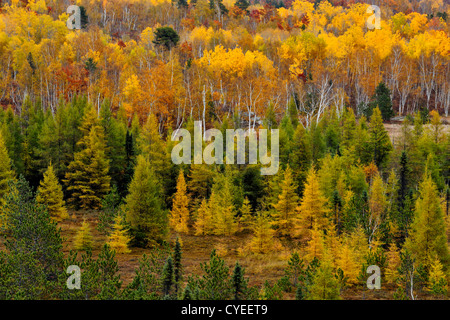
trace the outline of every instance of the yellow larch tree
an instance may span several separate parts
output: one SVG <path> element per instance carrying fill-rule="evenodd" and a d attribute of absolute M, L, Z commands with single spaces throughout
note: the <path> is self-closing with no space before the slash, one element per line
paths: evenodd
<path fill-rule="evenodd" d="M 324 229 L 328 225 L 328 221 L 327 214 L 329 210 L 326 205 L 327 201 L 326 198 L 321 191 L 319 185 L 319 181 L 316 173 L 314 169 L 310 169 L 305 186 L 303 197 L 300 204 L 299 208 L 301 224 L 302 229 L 306 230 L 314 228 L 313 227 L 315 223 L 319 229 Z"/>
<path fill-rule="evenodd" d="M 248 247 L 251 252 L 258 254 L 264 254 L 282 247 L 274 237 L 275 231 L 271 228 L 270 217 L 267 212 L 258 212 L 255 217 L 252 223 L 251 228 L 254 236 L 250 241 Z"/>
<path fill-rule="evenodd" d="M 368 220 L 369 238 L 369 244 L 375 238 L 384 219 L 386 211 L 387 205 L 387 201 L 386 197 L 384 184 L 380 174 L 378 174 L 375 176 L 369 191 L 369 216 Z"/>
<path fill-rule="evenodd" d="M 298 223 L 297 215 L 298 197 L 295 191 L 296 187 L 294 183 L 291 170 L 288 165 L 284 174 L 284 179 L 281 184 L 281 193 L 278 197 L 278 202 L 274 206 L 275 210 L 272 215 L 273 217 L 273 224 L 276 229 L 278 234 L 282 236 L 293 236 L 296 230 Z"/>
<path fill-rule="evenodd" d="M 127 234 L 128 231 L 125 224 L 125 220 L 122 214 L 118 213 L 114 219 L 113 231 L 108 238 L 108 243 L 112 249 L 113 249 L 118 253 L 123 254 L 132 252 L 131 251 L 128 246 L 132 238 Z"/>
<path fill-rule="evenodd" d="M 385 273 L 386 282 L 390 284 L 395 284 L 397 279 L 400 275 L 398 271 L 398 267 L 399 267 L 401 262 L 400 255 L 400 251 L 394 241 L 390 245 L 388 250 L 386 254 L 388 263 Z"/>
<path fill-rule="evenodd" d="M 254 218 L 252 214 L 252 208 L 250 202 L 247 197 L 245 197 L 240 211 L 241 211 L 241 215 L 239 221 L 241 231 L 242 230 L 250 228 Z"/>
<path fill-rule="evenodd" d="M 65 202 L 63 199 L 63 194 L 61 185 L 59 183 L 53 168 L 51 163 L 44 174 L 43 180 L 40 181 L 40 185 L 38 189 L 38 193 L 36 197 L 37 202 L 46 205 L 49 213 L 54 220 L 59 221 L 67 218 L 68 216 L 67 210 L 65 206 Z"/>
<path fill-rule="evenodd" d="M 336 261 L 336 267 L 341 269 L 344 273 L 344 276 L 348 277 L 347 282 L 348 284 L 353 285 L 357 283 L 357 278 L 359 274 L 360 270 L 359 266 L 356 260 L 356 256 L 355 251 L 349 244 L 346 238 L 342 243 L 337 252 Z"/>
<path fill-rule="evenodd" d="M 177 190 L 174 196 L 173 204 L 172 209 L 170 214 L 169 223 L 172 229 L 176 232 L 184 233 L 188 233 L 189 209 L 189 199 L 186 190 L 186 184 L 183 171 L 181 169 L 177 181 Z"/>
<path fill-rule="evenodd" d="M 212 217 L 211 211 L 207 200 L 203 199 L 197 211 L 195 225 L 194 223 L 195 231 L 195 235 L 204 235 L 211 234 L 213 230 Z"/>
<path fill-rule="evenodd" d="M 74 242 L 74 248 L 77 250 L 83 250 L 92 249 L 93 243 L 93 238 L 90 225 L 88 221 L 84 219 L 82 224 L 80 228 L 78 230 L 75 237 Z"/>
<path fill-rule="evenodd" d="M 325 245 L 324 234 L 322 230 L 318 228 L 318 224 L 314 223 L 311 232 L 310 231 L 311 237 L 310 239 L 307 243 L 306 249 L 306 253 L 305 257 L 308 262 L 311 262 L 314 258 L 321 259 L 325 251 Z"/>

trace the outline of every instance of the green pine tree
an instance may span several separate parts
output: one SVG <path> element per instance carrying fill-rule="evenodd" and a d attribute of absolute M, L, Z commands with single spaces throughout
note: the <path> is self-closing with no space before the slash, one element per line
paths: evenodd
<path fill-rule="evenodd" d="M 85 135 L 78 143 L 83 149 L 76 153 L 73 160 L 69 166 L 65 176 L 64 183 L 66 184 L 69 195 L 69 201 L 75 208 L 92 209 L 99 209 L 103 198 L 109 192 L 110 188 L 109 164 L 109 160 L 106 155 L 107 149 L 104 136 L 103 128 L 97 122 L 97 117 L 93 118 L 88 112 L 80 129 Z"/>
<path fill-rule="evenodd" d="M 163 240 L 167 234 L 168 226 L 168 222 L 167 213 L 164 209 L 159 189 L 159 184 L 152 169 L 148 160 L 141 155 L 137 159 L 137 163 L 133 179 L 130 184 L 129 189 L 129 193 L 125 200 L 126 204 L 126 214 L 127 220 L 131 225 L 131 230 L 134 237 L 134 245 L 139 246 L 145 246 L 153 242 Z"/>
<path fill-rule="evenodd" d="M 377 106 L 374 110 L 372 115 L 370 119 L 369 138 L 370 148 L 372 156 L 372 159 L 378 167 L 382 167 L 387 163 L 389 155 L 393 148 L 392 144 L 387 131 L 384 126 L 382 121 L 380 109 Z"/>

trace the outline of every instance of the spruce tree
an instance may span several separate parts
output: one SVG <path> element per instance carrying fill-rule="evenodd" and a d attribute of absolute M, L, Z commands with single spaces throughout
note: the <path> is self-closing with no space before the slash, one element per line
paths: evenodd
<path fill-rule="evenodd" d="M 181 284 L 181 282 L 183 278 L 183 266 L 181 262 L 182 256 L 182 251 L 180 242 L 178 237 L 177 237 L 174 249 L 173 256 L 174 276 L 175 295 L 178 295 L 179 288 Z"/>
<path fill-rule="evenodd" d="M 41 180 L 36 199 L 38 203 L 45 204 L 49 213 L 56 221 L 60 221 L 67 218 L 68 214 L 65 206 L 65 202 L 63 199 L 63 194 L 61 185 L 59 183 L 54 171 L 52 163 L 44 174 L 43 180 Z"/>
<path fill-rule="evenodd" d="M 163 293 L 164 297 L 170 295 L 172 286 L 174 281 L 173 261 L 171 256 L 170 255 L 167 259 L 163 269 L 162 282 L 163 289 Z"/>
<path fill-rule="evenodd" d="M 285 275 L 289 280 L 290 285 L 294 287 L 299 287 L 299 281 L 302 276 L 303 272 L 303 259 L 300 259 L 300 257 L 297 251 L 294 251 L 291 255 L 288 261 L 288 265 L 286 269 L 285 270 Z"/>
<path fill-rule="evenodd" d="M 110 191 L 104 198 L 102 202 L 102 209 L 98 214 L 99 220 L 97 226 L 97 230 L 108 236 L 113 228 L 114 222 L 115 217 L 119 214 L 121 214 L 121 208 L 119 207 L 120 201 L 120 196 L 117 189 L 114 184 Z"/>
<path fill-rule="evenodd" d="M 248 279 L 244 278 L 245 269 L 241 267 L 241 266 L 237 261 L 236 263 L 233 272 L 231 276 L 231 285 L 233 293 L 234 300 L 241 300 L 246 297 L 245 296 L 247 288 L 248 283 Z"/>
<path fill-rule="evenodd" d="M 137 163 L 133 179 L 129 187 L 129 193 L 126 199 L 126 213 L 127 221 L 131 224 L 131 228 L 134 239 L 134 245 L 141 246 L 145 246 L 151 242 L 163 240 L 166 236 L 168 224 L 167 213 L 164 209 L 161 197 L 159 184 L 152 169 L 148 160 L 141 155 L 137 159 Z"/>
<path fill-rule="evenodd" d="M 12 180 L 14 177 L 14 173 L 11 167 L 11 161 L 8 155 L 8 153 L 3 136 L 3 135 L 0 129 L 0 200 L 8 191 L 8 182 Z"/>
<path fill-rule="evenodd" d="M 199 291 L 199 299 L 204 300 L 223 300 L 230 299 L 232 295 L 232 289 L 230 283 L 229 269 L 224 260 L 218 256 L 215 249 L 210 253 L 210 260 L 207 262 L 199 264 L 204 274 L 197 280 L 197 284 Z"/>
<path fill-rule="evenodd" d="M 307 133 L 303 125 L 298 125 L 294 133 L 292 144 L 292 150 L 289 156 L 289 164 L 292 169 L 294 182 L 297 187 L 297 195 L 303 195 L 304 185 L 306 178 L 312 159 L 310 141 L 308 140 Z"/>
<path fill-rule="evenodd" d="M 17 181 L 10 181 L 9 193 L 5 195 L 4 202 L 1 210 L 6 220 L 2 227 L 8 231 L 4 243 L 5 248 L 0 255 L 0 295 L 1 299 L 24 300 L 34 300 L 55 298 L 64 284 L 60 280 L 65 276 L 63 246 L 59 228 L 51 218 L 45 207 L 37 203 L 28 183 L 21 175 Z"/>
<path fill-rule="evenodd" d="M 388 133 L 383 124 L 380 110 L 377 106 L 374 110 L 372 115 L 370 119 L 369 138 L 371 154 L 372 154 L 372 159 L 378 167 L 383 166 L 387 163 L 389 155 L 393 148 Z"/>
<path fill-rule="evenodd" d="M 380 109 L 382 117 L 384 121 L 389 121 L 395 114 L 393 109 L 392 102 L 390 96 L 391 94 L 389 89 L 384 82 L 380 82 L 377 87 L 370 103 L 372 109 L 377 106 Z"/>
<path fill-rule="evenodd" d="M 111 110 L 109 100 L 105 99 L 102 104 L 100 110 L 100 117 L 99 122 L 103 129 L 107 148 L 106 156 L 110 160 L 109 173 L 112 184 L 117 186 L 119 194 L 124 194 L 128 185 L 124 179 L 124 170 L 127 165 L 126 161 L 127 157 L 127 148 L 126 144 L 127 124 L 126 120 L 120 118 L 119 113 L 115 119 Z"/>

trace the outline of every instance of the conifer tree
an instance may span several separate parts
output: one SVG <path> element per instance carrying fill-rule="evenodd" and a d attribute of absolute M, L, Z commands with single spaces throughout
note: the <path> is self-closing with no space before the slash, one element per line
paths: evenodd
<path fill-rule="evenodd" d="M 158 182 L 147 159 L 140 155 L 138 157 L 134 175 L 129 187 L 129 193 L 126 199 L 126 214 L 127 220 L 131 225 L 131 230 L 135 240 L 134 244 L 138 246 L 145 246 L 150 242 L 163 240 L 167 232 L 168 223 L 167 214 L 163 207 L 163 203 L 160 195 Z"/>
<path fill-rule="evenodd" d="M 389 247 L 389 249 L 387 253 L 386 252 L 388 263 L 388 265 L 386 269 L 385 274 L 386 282 L 392 284 L 394 284 L 399 276 L 398 269 L 401 263 L 399 250 L 395 242 L 392 242 Z"/>
<path fill-rule="evenodd" d="M 169 223 L 173 230 L 178 233 L 188 233 L 189 209 L 189 199 L 186 193 L 186 185 L 183 172 L 181 169 L 177 181 L 177 191 L 174 196 L 173 205 L 169 219 Z"/>
<path fill-rule="evenodd" d="M 162 279 L 163 293 L 164 296 L 168 296 L 170 294 L 174 279 L 173 268 L 173 261 L 171 256 L 170 255 L 167 259 L 163 269 Z"/>
<path fill-rule="evenodd" d="M 370 119 L 369 138 L 370 148 L 372 156 L 372 159 L 379 168 L 385 165 L 388 160 L 389 155 L 393 148 L 392 144 L 386 129 L 385 129 L 379 108 L 377 106 L 374 110 L 372 115 Z"/>
<path fill-rule="evenodd" d="M 347 277 L 347 283 L 352 285 L 357 283 L 357 279 L 360 269 L 360 267 L 355 259 L 355 255 L 353 250 L 346 241 L 344 241 L 337 252 L 336 264 L 337 268 L 340 268 L 343 272 L 345 277 Z"/>
<path fill-rule="evenodd" d="M 317 224 L 314 224 L 310 234 L 311 234 L 311 238 L 310 239 L 307 243 L 305 259 L 309 262 L 313 261 L 314 257 L 320 260 L 324 254 L 325 250 L 325 247 L 324 234 L 322 230 L 318 228 Z"/>
<path fill-rule="evenodd" d="M 207 262 L 199 264 L 204 274 L 198 279 L 197 284 L 199 291 L 199 300 L 223 300 L 230 299 L 232 295 L 232 291 L 228 266 L 226 265 L 224 260 L 218 256 L 215 249 L 210 253 L 210 260 Z"/>
<path fill-rule="evenodd" d="M 209 207 L 211 211 L 214 230 L 214 234 L 219 235 L 231 235 L 235 233 L 238 228 L 234 203 L 233 199 L 231 178 L 227 174 L 224 176 L 218 176 L 213 188 L 213 189 L 209 203 Z"/>
<path fill-rule="evenodd" d="M 8 191 L 8 181 L 12 180 L 14 177 L 14 173 L 12 169 L 11 168 L 11 161 L 8 155 L 8 153 L 3 136 L 1 129 L 0 131 L 0 200 Z"/>
<path fill-rule="evenodd" d="M 239 263 L 237 262 L 236 262 L 231 279 L 231 285 L 233 293 L 234 300 L 241 300 L 246 297 L 245 296 L 247 288 L 248 283 L 248 279 L 244 278 L 245 269 L 241 267 Z"/>
<path fill-rule="evenodd" d="M 439 294 L 443 295 L 447 295 L 448 289 L 448 282 L 444 270 L 443 266 L 438 257 L 435 257 L 432 261 L 430 268 L 428 280 L 428 284 L 427 288 L 432 294 L 439 295 Z"/>
<path fill-rule="evenodd" d="M 297 251 L 294 251 L 291 255 L 288 261 L 288 265 L 286 269 L 285 270 L 285 275 L 289 280 L 290 284 L 295 287 L 300 287 L 299 284 L 299 279 L 303 274 L 303 259 L 300 259 L 300 257 Z"/>
<path fill-rule="evenodd" d="M 346 108 L 343 115 L 343 124 L 342 129 L 341 144 L 343 148 L 347 148 L 347 149 L 351 147 L 356 134 L 356 122 L 355 115 L 352 108 Z"/>
<path fill-rule="evenodd" d="M 87 250 L 92 249 L 93 243 L 93 239 L 89 222 L 88 221 L 84 219 L 82 224 L 80 228 L 78 230 L 75 237 L 74 242 L 74 248 L 77 250 Z"/>
<path fill-rule="evenodd" d="M 13 167 L 16 174 L 19 175 L 24 173 L 24 155 L 23 157 L 24 148 L 23 144 L 24 142 L 24 138 L 21 127 L 20 123 L 20 119 L 15 115 L 11 107 L 9 107 L 6 112 L 2 128 L 2 134 L 9 158 L 11 159 L 11 163 Z"/>
<path fill-rule="evenodd" d="M 56 221 L 60 221 L 67 218 L 68 214 L 65 206 L 65 202 L 63 199 L 63 194 L 61 185 L 59 183 L 54 171 L 52 163 L 44 174 L 43 180 L 41 180 L 36 199 L 38 203 L 45 204 L 49 213 Z"/>
<path fill-rule="evenodd" d="M 369 215 L 366 221 L 365 220 L 366 230 L 369 239 L 369 243 L 371 243 L 375 236 L 379 231 L 385 217 L 385 213 L 387 205 L 387 200 L 386 198 L 384 185 L 381 177 L 378 173 L 374 179 L 371 186 L 369 194 Z"/>
<path fill-rule="evenodd" d="M 322 193 L 320 189 L 317 175 L 313 168 L 311 169 L 308 174 L 307 180 L 305 186 L 303 197 L 300 204 L 299 209 L 300 213 L 301 225 L 303 229 L 312 229 L 315 223 L 319 229 L 325 228 L 329 224 L 326 216 L 329 210 L 326 206 L 326 198 Z"/>
<path fill-rule="evenodd" d="M 367 237 L 361 225 L 358 225 L 356 229 L 350 234 L 348 241 L 350 248 L 354 251 L 355 255 L 355 259 L 360 266 L 363 262 L 363 258 L 367 255 L 369 249 Z"/>
<path fill-rule="evenodd" d="M 108 236 L 113 228 L 114 222 L 115 217 L 119 214 L 121 214 L 121 209 L 119 206 L 121 199 L 116 186 L 114 184 L 110 191 L 104 198 L 102 202 L 102 210 L 98 214 L 99 220 L 97 226 L 98 230 Z"/>
<path fill-rule="evenodd" d="M 303 125 L 298 125 L 294 133 L 292 144 L 292 150 L 289 156 L 289 162 L 291 169 L 292 167 L 294 184 L 297 186 L 297 194 L 302 195 L 303 193 L 305 180 L 312 160 L 311 148 L 309 139 L 308 139 L 306 131 Z"/>
<path fill-rule="evenodd" d="M 161 137 L 159 131 L 158 125 L 158 121 L 155 114 L 150 113 L 142 129 L 138 138 L 137 137 L 138 148 L 141 154 L 148 158 L 150 162 L 156 173 L 162 177 L 166 165 L 165 161 L 165 149 L 164 142 Z"/>
<path fill-rule="evenodd" d="M 267 253 L 274 249 L 278 247 L 276 241 L 274 237 L 274 231 L 271 226 L 270 219 L 268 213 L 264 212 L 258 212 L 256 215 L 252 225 L 253 236 L 249 244 L 249 250 L 254 253 L 258 254 L 262 254 Z"/>
<path fill-rule="evenodd" d="M 200 206 L 197 211 L 196 219 L 195 224 L 195 235 L 203 235 L 212 234 L 213 230 L 213 220 L 212 213 L 209 206 L 207 199 L 203 199 Z"/>
<path fill-rule="evenodd" d="M 372 156 L 372 152 L 370 142 L 370 136 L 368 130 L 367 121 L 365 116 L 361 116 L 358 121 L 358 124 L 356 128 L 354 143 L 355 147 L 355 153 L 357 158 L 359 158 L 362 164 L 367 164 L 371 162 L 373 157 Z"/>
<path fill-rule="evenodd" d="M 340 285 L 338 280 L 335 276 L 332 266 L 331 259 L 328 255 L 326 255 L 322 260 L 320 265 L 313 277 L 312 282 L 310 286 L 308 286 L 308 294 L 307 296 L 308 300 L 340 300 Z"/>
<path fill-rule="evenodd" d="M 70 195 L 69 202 L 77 208 L 80 207 L 84 209 L 99 209 L 103 198 L 110 191 L 109 161 L 106 156 L 106 145 L 103 130 L 99 125 L 95 125 L 95 123 L 90 117 L 86 117 L 82 127 L 82 132 L 90 131 L 77 143 L 84 148 L 84 149 L 75 154 L 74 159 L 70 164 L 66 173 L 64 181 Z"/>
<path fill-rule="evenodd" d="M 429 175 L 425 175 L 424 179 L 420 185 L 419 190 L 419 196 L 415 204 L 414 220 L 411 225 L 411 231 L 405 243 L 405 247 L 410 251 L 418 263 L 421 264 L 427 268 L 431 265 L 433 256 L 436 255 L 444 266 L 449 262 L 449 249 L 448 251 L 445 223 L 442 207 L 440 203 L 440 198 L 435 184 Z"/>
<path fill-rule="evenodd" d="M 372 108 L 375 106 L 378 106 L 381 112 L 381 113 L 383 120 L 388 121 L 395 115 L 392 105 L 390 89 L 386 86 L 384 82 L 380 82 L 377 87 L 374 95 L 371 102 Z"/>
<path fill-rule="evenodd" d="M 293 181 L 292 172 L 288 165 L 284 174 L 284 179 L 281 185 L 281 193 L 278 197 L 278 202 L 274 206 L 275 210 L 272 215 L 273 215 L 273 224 L 276 229 L 278 234 L 282 236 L 293 236 L 296 230 L 298 223 L 297 217 L 298 197 L 296 193 L 296 187 Z"/>
<path fill-rule="evenodd" d="M 178 237 L 177 237 L 174 249 L 173 256 L 174 276 L 175 295 L 177 295 L 183 278 L 183 266 L 181 262 L 182 256 L 182 251 L 180 242 Z"/>
<path fill-rule="evenodd" d="M 107 158 L 110 159 L 109 176 L 110 174 L 112 184 L 117 186 L 119 194 L 124 194 L 127 187 L 128 186 L 124 177 L 124 169 L 127 165 L 127 148 L 126 144 L 127 132 L 127 122 L 118 113 L 117 118 L 113 116 L 113 113 L 110 107 L 110 103 L 108 99 L 105 99 L 102 104 L 100 110 L 100 124 L 103 128 L 107 147 Z"/>
<path fill-rule="evenodd" d="M 114 221 L 113 229 L 111 233 L 108 238 L 108 242 L 109 246 L 119 254 L 125 253 L 129 253 L 132 251 L 128 247 L 128 245 L 131 241 L 131 237 L 127 234 L 128 232 L 127 226 L 125 224 L 125 220 L 122 214 L 119 213 L 115 216 Z"/>
<path fill-rule="evenodd" d="M 62 239 L 56 222 L 52 220 L 45 207 L 37 203 L 28 182 L 21 175 L 17 181 L 10 181 L 9 191 L 5 196 L 1 211 L 5 219 L 2 229 L 7 228 L 6 238 L 4 242 L 4 248 L 0 254 L 0 297 L 4 299 L 21 300 L 26 299 L 30 300 L 49 299 L 56 298 L 63 284 L 60 277 L 64 272 L 64 259 Z"/>
<path fill-rule="evenodd" d="M 197 209 L 202 201 L 202 199 L 207 199 L 211 196 L 211 191 L 214 181 L 215 172 L 208 165 L 202 164 L 192 164 L 191 167 L 189 177 L 189 182 L 187 183 L 190 196 L 191 199 L 193 199 L 192 204 L 192 209 Z"/>
<path fill-rule="evenodd" d="M 251 227 L 253 219 L 252 210 L 250 203 L 250 202 L 247 197 L 245 197 L 240 212 L 241 210 L 241 215 L 239 221 L 241 230 L 242 229 L 248 229 Z"/>
<path fill-rule="evenodd" d="M 184 290 L 183 292 L 182 299 L 183 300 L 193 300 L 192 293 L 189 285 L 187 285 Z"/>

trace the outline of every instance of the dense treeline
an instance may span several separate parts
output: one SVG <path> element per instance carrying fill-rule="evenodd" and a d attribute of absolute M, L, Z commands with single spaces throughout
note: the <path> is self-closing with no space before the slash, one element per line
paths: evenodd
<path fill-rule="evenodd" d="M 420 6 L 420 14 L 406 1 L 384 10 L 381 30 L 366 30 L 366 4 L 297 1 L 274 6 L 241 0 L 233 4 L 202 0 L 174 3 L 143 1 L 82 1 L 85 29 L 76 32 L 66 29 L 65 2 L 40 1 L 5 2 L 0 17 L 0 97 L 0 226 L 4 239 L 0 256 L 0 299 L 280 299 L 288 291 L 300 299 L 339 299 L 346 288 L 366 288 L 367 266 L 378 265 L 394 299 L 415 299 L 430 295 L 448 298 L 449 262 L 448 236 L 450 197 L 450 134 L 440 114 L 449 112 L 449 46 L 446 7 L 439 1 Z M 252 128 L 279 129 L 280 169 L 274 176 L 261 176 L 260 165 L 238 165 L 174 164 L 171 159 L 173 130 L 184 127 L 194 136 L 194 121 L 202 121 L 205 128 L 229 129 Z M 240 237 L 239 257 L 264 256 L 274 252 L 289 251 L 284 277 L 274 282 L 252 287 L 239 262 L 232 271 L 215 249 L 207 262 L 201 264 L 201 274 L 187 274 L 183 271 L 182 241 L 185 236 Z M 132 282 L 125 286 L 121 282 L 115 254 L 127 254 L 136 247 L 146 249 Z M 82 290 L 68 290 L 66 268 L 75 264 L 82 269 Z M 76 217 L 79 227 L 74 239 L 62 239 L 59 224 L 71 216 Z M 96 260 L 93 256 L 93 230 L 88 218 L 98 218 L 97 230 L 106 241 Z M 398 114 L 405 115 L 399 134 L 389 134 L 383 122 Z M 62 253 L 66 243 L 72 251 L 66 256 Z M 169 243 L 170 236 L 180 237 L 176 243 Z"/>
<path fill-rule="evenodd" d="M 157 248 L 166 243 L 168 233 L 223 236 L 251 234 L 250 242 L 241 244 L 239 255 L 263 255 L 281 247 L 293 251 L 287 270 L 296 268 L 275 284 L 266 283 L 262 288 L 246 288 L 248 297 L 280 298 L 283 291 L 296 290 L 299 298 L 338 298 L 342 289 L 365 283 L 367 266 L 375 264 L 381 267 L 389 284 L 399 286 L 395 298 L 411 297 L 411 282 L 415 291 L 446 295 L 449 259 L 447 240 L 449 197 L 450 137 L 437 112 L 433 110 L 428 117 L 423 112 L 405 120 L 394 146 L 384 126 L 380 109 L 375 107 L 368 121 L 364 116 L 357 119 L 350 107 L 339 118 L 334 112 L 326 113 L 319 124 L 306 129 L 299 123 L 297 114 L 288 110 L 279 124 L 269 116 L 263 123 L 280 130 L 280 171 L 275 176 L 261 176 L 258 165 L 173 165 L 170 156 L 174 142 L 159 135 L 157 118 L 152 113 L 142 127 L 137 120 L 128 128 L 126 117 L 112 116 L 108 101 L 103 102 L 99 112 L 84 98 L 75 98 L 67 104 L 61 101 L 56 115 L 39 112 L 40 104 L 26 101 L 21 110 L 30 110 L 19 116 L 10 109 L 0 113 L 2 127 L 0 143 L 2 200 L 2 228 L 7 240 L 1 266 L 7 282 L 17 277 L 12 270 L 14 263 L 30 263 L 44 273 L 35 275 L 25 271 L 22 277 L 39 277 L 64 278 L 63 268 L 77 259 L 74 252 L 65 261 L 61 254 L 62 241 L 55 222 L 67 219 L 67 210 L 95 210 L 99 212 L 98 230 L 107 236 L 107 244 L 96 263 L 90 256 L 92 245 L 92 228 L 85 220 L 73 240 L 72 249 L 89 252 L 82 259 L 83 277 L 93 277 L 94 294 L 83 291 L 83 297 L 112 298 L 124 297 L 171 298 L 232 298 L 233 279 L 246 282 L 242 275 L 229 278 L 228 269 L 214 251 L 211 256 L 211 266 L 204 265 L 205 277 L 216 277 L 225 288 L 211 290 L 206 279 L 191 277 L 176 281 L 178 290 L 171 289 L 175 262 L 166 245 L 158 266 L 148 266 L 145 258 L 131 287 L 121 288 L 113 252 L 126 255 L 133 246 L 152 248 L 151 254 L 161 254 Z M 20 282 L 11 293 L 4 292 L 4 297 L 47 297 L 46 289 L 64 298 L 79 296 L 52 289 L 57 283 L 43 284 L 45 290 L 28 288 L 27 282 Z M 159 276 L 141 289 L 140 277 L 155 277 L 145 273 L 146 268 L 159 268 Z M 102 264 L 108 264 L 109 272 L 104 283 L 98 281 L 97 272 L 101 273 Z M 57 272 L 46 265 L 46 256 L 59 263 Z M 37 252 L 31 251 L 36 235 L 44 243 Z M 326 297 L 318 284 L 321 280 L 328 285 Z M 116 293 L 101 294 L 103 284 Z M 184 126 L 192 132 L 194 125 L 191 119 Z M 27 180 L 37 189 L 37 197 L 33 195 Z M 221 130 L 233 127 L 226 121 Z M 24 250 L 15 248 L 23 242 Z M 244 272 L 237 265 L 235 272 Z"/>

